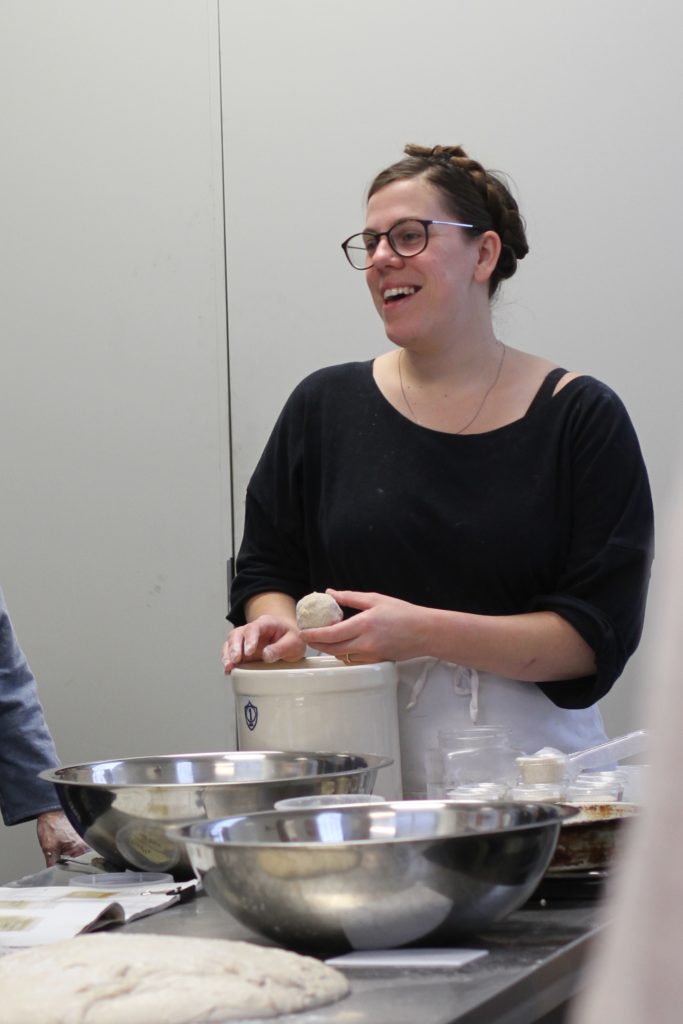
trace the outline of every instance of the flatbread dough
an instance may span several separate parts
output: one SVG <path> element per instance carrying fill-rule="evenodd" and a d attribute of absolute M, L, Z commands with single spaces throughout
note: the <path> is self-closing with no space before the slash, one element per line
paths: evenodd
<path fill-rule="evenodd" d="M 155 935 L 123 935 L 114 933 L 85 935 L 0 957 L 0 1020 L 12 1024 L 177 1024 L 267 1018 L 313 1008 L 338 1000 L 349 992 L 348 982 L 340 972 L 311 957 L 245 942 Z"/>
<path fill-rule="evenodd" d="M 326 593 L 313 592 L 300 599 L 296 606 L 296 622 L 299 629 L 329 626 L 343 620 L 343 611 L 335 599 Z"/>

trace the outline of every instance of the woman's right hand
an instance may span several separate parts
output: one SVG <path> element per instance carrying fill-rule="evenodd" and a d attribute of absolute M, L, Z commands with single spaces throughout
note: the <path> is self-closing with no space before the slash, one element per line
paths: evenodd
<path fill-rule="evenodd" d="M 249 622 L 244 626 L 234 628 L 230 633 L 222 649 L 222 658 L 225 674 L 229 675 L 234 668 L 241 663 L 261 660 L 268 663 L 282 660 L 290 662 L 297 661 L 304 657 L 306 646 L 297 627 L 287 620 L 264 614 Z"/>

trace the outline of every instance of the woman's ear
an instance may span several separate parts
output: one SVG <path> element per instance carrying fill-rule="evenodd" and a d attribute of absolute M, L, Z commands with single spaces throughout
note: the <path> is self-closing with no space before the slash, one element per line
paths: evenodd
<path fill-rule="evenodd" d="M 475 267 L 474 277 L 477 282 L 484 283 L 488 282 L 497 264 L 502 246 L 500 237 L 495 231 L 486 231 L 474 241 L 478 246 L 478 258 Z"/>

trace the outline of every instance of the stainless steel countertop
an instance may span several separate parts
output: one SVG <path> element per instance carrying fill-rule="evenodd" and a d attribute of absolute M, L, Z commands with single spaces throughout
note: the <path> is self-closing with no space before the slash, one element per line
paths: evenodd
<path fill-rule="evenodd" d="M 582 967 L 591 942 L 601 925 L 602 904 L 593 900 L 579 902 L 555 901 L 533 901 L 488 932 L 463 940 L 462 947 L 487 949 L 488 955 L 456 969 L 348 969 L 344 971 L 351 983 L 351 994 L 340 1002 L 317 1010 L 276 1018 L 282 1024 L 450 1024 L 531 1024 L 562 1005 L 580 987 Z M 122 926 L 127 933 L 177 935 L 250 941 L 263 945 L 274 945 L 244 927 L 203 893 L 185 902 Z M 73 868 L 59 866 L 17 881 L 12 885 L 64 885 L 73 875 Z"/>

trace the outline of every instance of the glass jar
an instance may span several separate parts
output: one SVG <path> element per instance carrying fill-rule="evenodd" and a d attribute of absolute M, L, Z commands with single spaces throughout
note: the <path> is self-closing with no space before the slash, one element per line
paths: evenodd
<path fill-rule="evenodd" d="M 600 804 L 617 802 L 621 800 L 623 793 L 623 780 L 618 771 L 604 771 L 590 772 L 586 771 L 579 774 L 567 790 L 567 801 L 574 804 Z"/>
<path fill-rule="evenodd" d="M 438 731 L 438 742 L 443 764 L 443 784 L 444 792 L 482 783 L 500 783 L 511 786 L 516 778 L 516 758 L 521 752 L 511 746 L 509 732 L 505 727 L 488 726 L 463 729 L 443 729 Z"/>
<path fill-rule="evenodd" d="M 556 802 L 564 800 L 566 792 L 563 786 L 555 784 L 545 783 L 539 783 L 535 784 L 519 785 L 512 788 L 509 794 L 512 801 L 527 802 Z"/>
<path fill-rule="evenodd" d="M 525 755 L 517 758 L 517 766 L 519 773 L 519 781 L 521 785 L 536 784 L 563 785 L 567 780 L 569 771 L 567 755 L 558 750 L 550 748 L 545 748 L 534 755 Z"/>
<path fill-rule="evenodd" d="M 503 800 L 508 796 L 509 788 L 505 782 L 482 782 L 469 785 L 464 785 L 447 789 L 444 794 L 446 799 L 458 801 L 492 801 Z"/>

